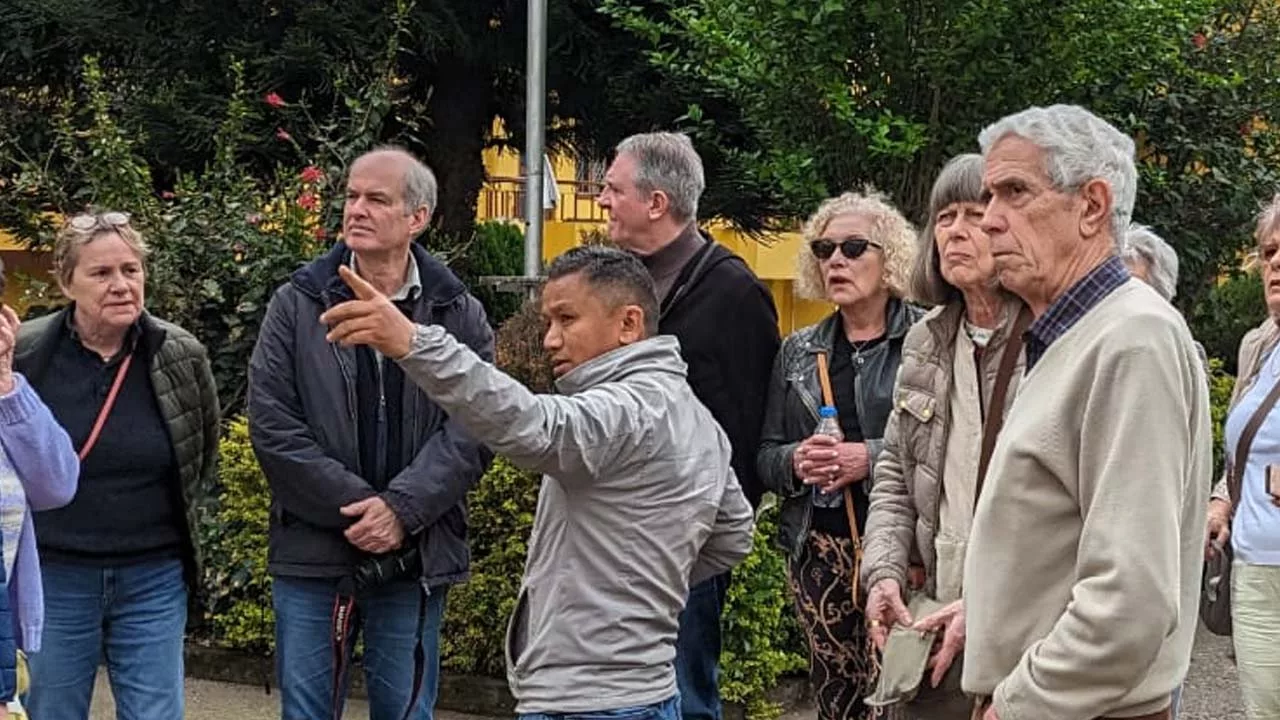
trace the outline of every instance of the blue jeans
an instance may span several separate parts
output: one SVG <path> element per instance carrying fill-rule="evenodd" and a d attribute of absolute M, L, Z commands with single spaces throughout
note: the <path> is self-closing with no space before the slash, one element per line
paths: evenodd
<path fill-rule="evenodd" d="M 651 705 L 633 707 L 611 710 L 580 713 L 555 714 L 535 713 L 518 715 L 516 720 L 680 720 L 680 702 L 678 694 L 665 701 Z"/>
<path fill-rule="evenodd" d="M 412 717 L 416 720 L 431 720 L 436 697 L 439 668 L 439 636 L 447 587 L 433 588 L 427 598 L 425 621 L 418 636 L 420 602 L 424 592 L 416 581 L 402 581 L 383 586 L 357 598 L 356 622 L 351 626 L 353 637 L 349 639 L 337 703 L 343 707 L 349 689 L 351 652 L 357 631 L 363 634 L 364 646 L 363 665 L 369 699 L 371 720 L 401 720 L 413 693 L 414 650 L 421 641 L 425 659 L 421 690 Z M 273 577 L 273 602 L 276 618 L 276 652 L 283 720 L 332 720 L 335 714 L 334 659 L 332 636 L 337 579 Z"/>
<path fill-rule="evenodd" d="M 726 573 L 708 579 L 692 587 L 685 607 L 679 617 L 679 627 L 676 646 L 675 667 L 683 720 L 721 720 L 722 706 L 718 689 L 718 663 L 721 651 L 721 616 L 731 575 Z"/>
<path fill-rule="evenodd" d="M 48 720 L 87 720 L 97 669 L 104 656 L 119 720 L 182 720 L 184 713 L 183 641 L 187 615 L 187 595 L 181 560 L 168 560 L 105 568 L 46 562 L 42 568 L 46 609 L 41 651 L 30 656 L 32 683 L 27 705 L 30 716 Z"/>

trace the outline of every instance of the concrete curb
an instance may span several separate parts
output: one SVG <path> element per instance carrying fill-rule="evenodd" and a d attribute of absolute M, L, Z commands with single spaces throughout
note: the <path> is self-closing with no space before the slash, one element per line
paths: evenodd
<path fill-rule="evenodd" d="M 197 679 L 256 686 L 272 693 L 277 692 L 272 659 L 251 653 L 188 643 L 185 650 L 185 669 L 187 676 Z M 515 705 L 505 680 L 480 676 L 443 673 L 440 679 L 437 705 L 440 709 L 467 714 L 497 717 L 513 717 Z M 786 677 L 769 694 L 770 700 L 788 708 L 804 703 L 809 695 L 808 683 L 804 678 Z M 351 696 L 357 698 L 366 698 L 363 672 L 351 672 Z M 744 707 L 734 703 L 725 703 L 724 720 L 744 720 Z"/>

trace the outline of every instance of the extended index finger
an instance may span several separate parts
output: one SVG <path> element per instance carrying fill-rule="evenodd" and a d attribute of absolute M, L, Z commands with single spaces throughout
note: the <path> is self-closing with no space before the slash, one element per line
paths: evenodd
<path fill-rule="evenodd" d="M 339 266 L 339 273 L 343 280 L 352 290 L 357 298 L 363 300 L 370 300 L 379 298 L 382 294 L 369 283 L 345 265 Z"/>
<path fill-rule="evenodd" d="M 328 309 L 320 316 L 320 320 L 323 324 L 335 327 L 346 321 L 367 316 L 373 313 L 376 307 L 366 300 L 353 300 L 340 303 Z"/>

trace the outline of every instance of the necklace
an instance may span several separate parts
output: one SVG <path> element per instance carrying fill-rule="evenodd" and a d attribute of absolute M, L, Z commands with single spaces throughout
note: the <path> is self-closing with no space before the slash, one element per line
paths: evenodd
<path fill-rule="evenodd" d="M 850 340 L 849 343 L 852 349 L 851 357 L 855 368 L 861 367 L 864 363 L 863 351 L 879 343 L 883 336 L 876 337 L 860 341 L 856 341 Z"/>

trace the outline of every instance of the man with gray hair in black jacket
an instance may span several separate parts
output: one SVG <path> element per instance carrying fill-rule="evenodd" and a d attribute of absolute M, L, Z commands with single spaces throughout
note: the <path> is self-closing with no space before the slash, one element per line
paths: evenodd
<path fill-rule="evenodd" d="M 697 205 L 705 188 L 704 166 L 690 139 L 684 134 L 659 132 L 634 135 L 621 141 L 597 202 L 609 212 L 609 239 L 639 258 L 653 277 L 659 302 L 659 332 L 677 337 L 688 368 L 688 383 L 726 433 L 732 446 L 734 469 L 752 506 L 759 504 L 763 491 L 755 466 L 772 366 L 780 346 L 777 312 L 770 293 L 742 259 L 698 230 Z M 727 572 L 693 586 L 681 619 L 676 661 L 683 720 L 720 720 L 722 711 L 718 688 L 718 662 L 721 649 L 720 618 L 730 580 Z"/>
<path fill-rule="evenodd" d="M 436 180 L 430 170 L 405 150 L 385 147 L 362 156 L 350 167 L 343 218 L 343 238 L 327 254 L 298 271 L 273 295 L 250 362 L 248 409 L 252 444 L 272 491 L 268 569 L 272 576 L 282 716 L 291 720 L 329 720 L 340 717 L 350 679 L 348 669 L 357 631 L 363 630 L 365 670 L 372 720 L 429 719 L 436 698 L 440 628 L 448 586 L 467 578 L 469 566 L 464 495 L 486 471 L 492 455 L 416 387 L 396 364 L 369 347 L 342 347 L 326 340 L 320 314 L 353 296 L 338 270 L 350 269 L 385 294 L 399 313 L 416 322 L 443 326 L 483 358 L 493 359 L 493 337 L 482 306 L 453 274 L 412 239 L 426 227 L 436 203 Z"/>

